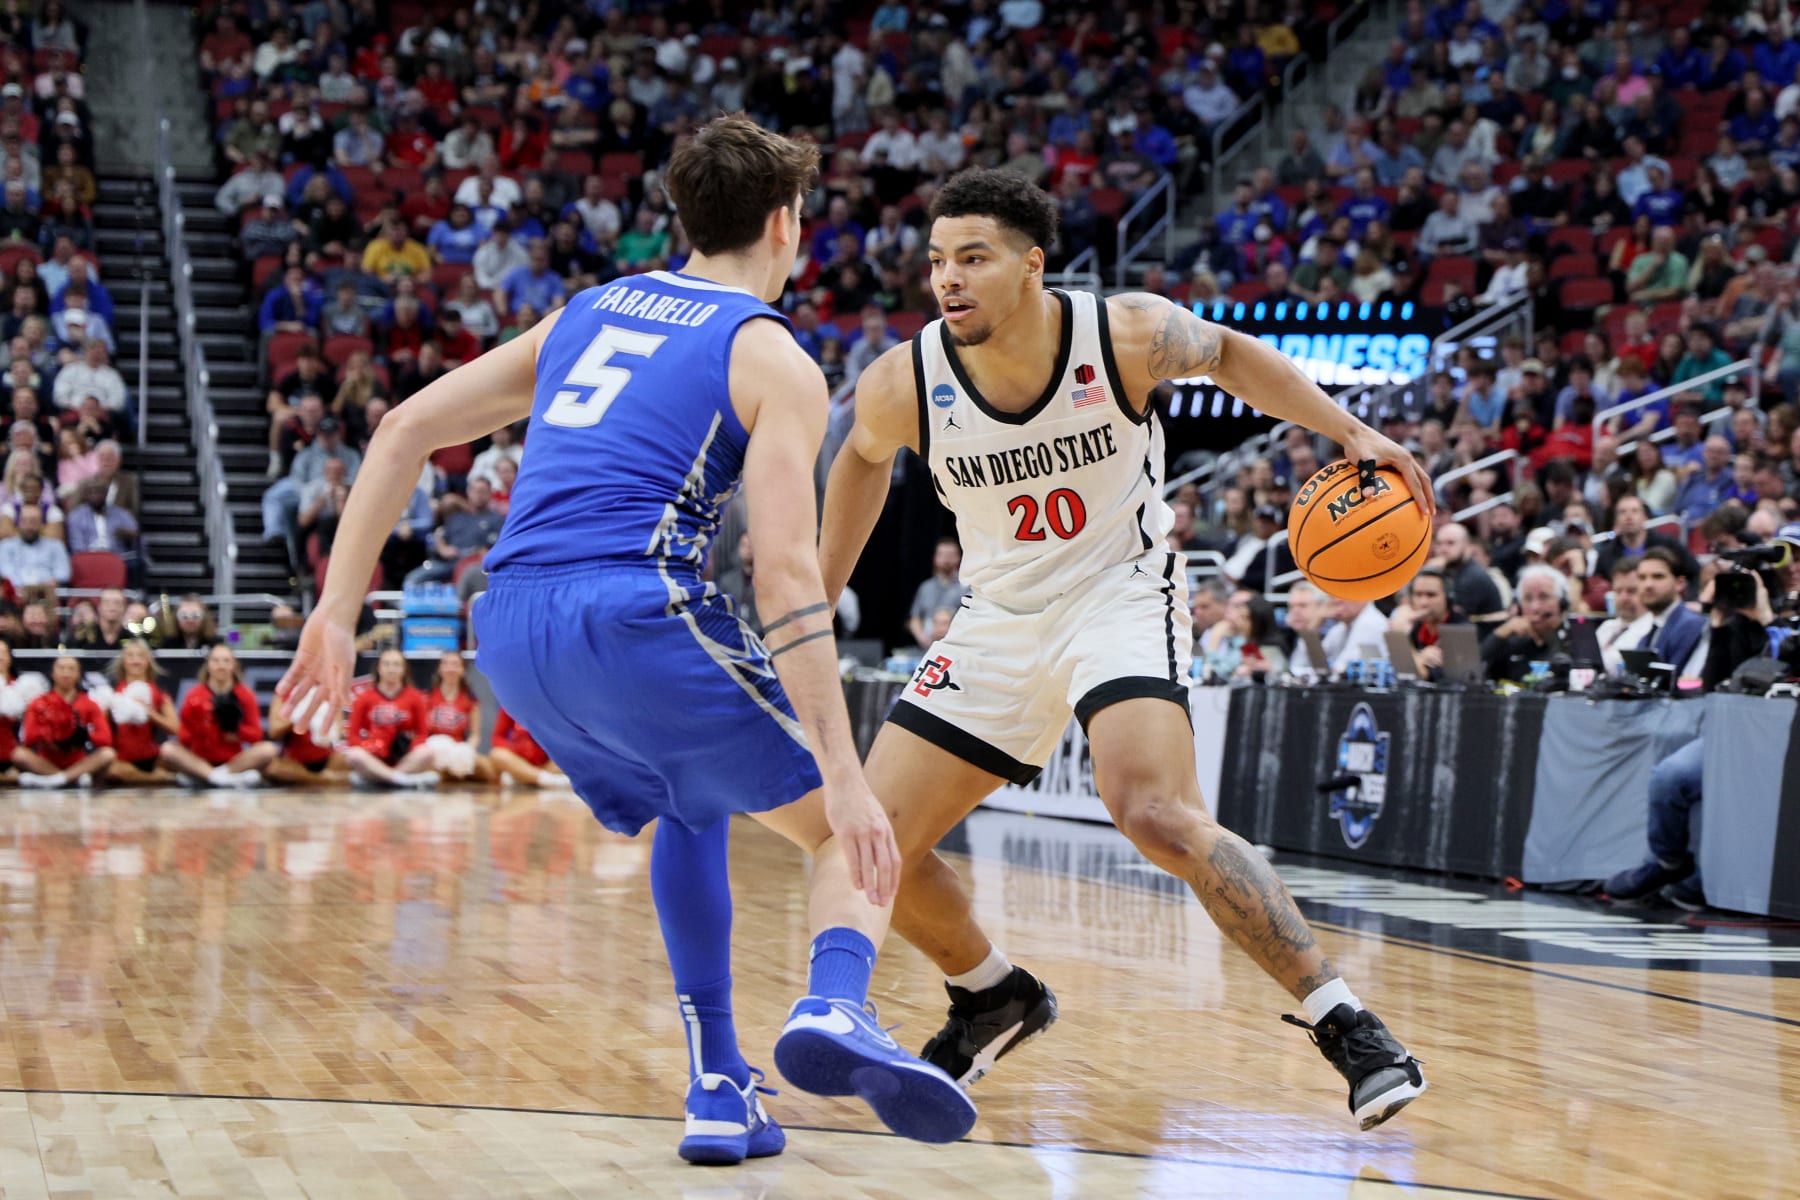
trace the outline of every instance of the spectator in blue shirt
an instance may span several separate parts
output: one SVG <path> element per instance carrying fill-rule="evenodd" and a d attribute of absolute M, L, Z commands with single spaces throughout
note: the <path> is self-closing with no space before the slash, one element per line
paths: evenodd
<path fill-rule="evenodd" d="M 1659 55 L 1655 64 L 1669 90 L 1676 90 L 1697 85 L 1701 78 L 1704 61 L 1699 51 L 1691 44 L 1691 36 L 1687 27 L 1679 25 L 1670 31 L 1668 43 Z"/>
<path fill-rule="evenodd" d="M 1723 436 L 1715 435 L 1707 438 L 1701 448 L 1699 466 L 1686 476 L 1679 488 L 1673 511 L 1692 525 L 1698 524 L 1719 507 L 1733 483 L 1732 454 L 1729 441 Z"/>
<path fill-rule="evenodd" d="M 1697 396 L 1692 393 L 1683 393 L 1672 408 L 1672 420 L 1675 436 L 1672 440 L 1662 443 L 1663 464 L 1679 472 L 1685 467 L 1698 466 L 1703 462 L 1703 448 L 1701 440 L 1700 407 Z"/>
<path fill-rule="evenodd" d="M 846 232 L 854 234 L 858 247 L 865 241 L 866 230 L 851 217 L 848 201 L 842 195 L 831 198 L 828 210 L 826 223 L 815 232 L 811 246 L 811 258 L 819 264 L 828 263 L 834 258 L 839 236 Z"/>
<path fill-rule="evenodd" d="M 1289 215 L 1288 207 L 1276 190 L 1275 175 L 1271 168 L 1264 166 L 1257 168 L 1253 176 L 1252 197 L 1248 209 L 1254 218 L 1266 220 L 1276 234 L 1284 233 L 1288 229 Z"/>
<path fill-rule="evenodd" d="M 1251 210 L 1252 186 L 1248 180 L 1240 179 L 1235 186 L 1232 206 L 1215 219 L 1220 241 L 1231 246 L 1242 246 L 1250 240 L 1257 220 L 1256 214 Z"/>
<path fill-rule="evenodd" d="M 258 322 L 259 328 L 264 335 L 277 331 L 318 331 L 323 296 L 311 283 L 303 266 L 288 267 L 280 286 L 270 289 L 260 307 Z"/>
<path fill-rule="evenodd" d="M 1748 153 L 1753 147 L 1759 149 L 1765 148 L 1774 143 L 1778 132 L 1778 124 L 1774 114 L 1768 106 L 1765 94 L 1760 90 L 1746 90 L 1744 97 L 1744 109 L 1728 123 L 1731 134 L 1735 141 Z"/>
<path fill-rule="evenodd" d="M 461 265 L 470 265 L 486 234 L 475 222 L 470 208 L 466 205 L 458 203 L 453 205 L 448 216 L 434 224 L 427 237 L 427 245 L 442 262 Z"/>
<path fill-rule="evenodd" d="M 1228 82 L 1239 95 L 1247 97 L 1261 92 L 1266 82 L 1267 74 L 1266 56 L 1256 40 L 1257 26 L 1246 20 L 1240 25 L 1238 42 L 1227 55 L 1225 66 Z"/>
<path fill-rule="evenodd" d="M 1715 33 L 1712 40 L 1710 52 L 1702 63 L 1697 86 L 1703 91 L 1715 91 L 1735 86 L 1743 77 L 1746 67 L 1746 63 L 1741 53 L 1732 47 L 1729 37 L 1723 33 Z"/>
<path fill-rule="evenodd" d="M 1779 86 L 1785 81 L 1792 80 L 1796 67 L 1800 67 L 1800 44 L 1783 36 L 1779 23 L 1771 23 L 1766 32 L 1766 40 L 1757 44 L 1752 51 L 1751 62 L 1768 83 Z"/>
<path fill-rule="evenodd" d="M 1352 238 L 1360 240 L 1371 222 L 1387 220 L 1390 209 L 1389 203 L 1375 192 L 1375 173 L 1371 168 L 1363 167 L 1356 172 L 1353 194 L 1340 204 L 1337 211 L 1338 216 L 1349 218 Z"/>
<path fill-rule="evenodd" d="M 1136 114 L 1137 125 L 1134 134 L 1134 148 L 1165 171 L 1173 170 L 1178 156 L 1178 151 L 1172 133 L 1156 123 L 1152 114 L 1147 108 L 1140 108 Z"/>
<path fill-rule="evenodd" d="M 562 281 L 550 267 L 548 248 L 541 239 L 533 242 L 530 248 L 528 265 L 516 268 L 503 279 L 499 292 L 506 312 L 515 312 L 523 305 L 529 305 L 540 313 L 548 313 L 562 302 L 566 294 Z"/>
<path fill-rule="evenodd" d="M 1461 0 L 1439 0 L 1426 16 L 1426 29 L 1434 41 L 1448 42 L 1456 26 L 1463 21 L 1466 6 Z"/>
<path fill-rule="evenodd" d="M 1653 226 L 1675 226 L 1681 222 L 1686 198 L 1670 186 L 1668 170 L 1658 161 L 1649 159 L 1646 169 L 1650 182 L 1650 189 L 1641 194 L 1633 206 L 1634 218 L 1647 217 Z"/>

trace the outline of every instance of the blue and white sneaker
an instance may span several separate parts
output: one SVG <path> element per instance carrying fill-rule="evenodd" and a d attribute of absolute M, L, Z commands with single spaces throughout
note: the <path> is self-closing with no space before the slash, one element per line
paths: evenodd
<path fill-rule="evenodd" d="M 820 1096 L 860 1096 L 894 1134 L 931 1144 L 954 1142 L 967 1135 L 976 1121 L 977 1109 L 964 1090 L 944 1072 L 905 1051 L 876 1023 L 872 1007 L 866 1010 L 846 1000 L 807 995 L 796 1002 L 774 1052 L 779 1073 L 797 1088 Z"/>
<path fill-rule="evenodd" d="M 686 1104 L 686 1128 L 677 1153 L 687 1162 L 704 1165 L 733 1165 L 745 1159 L 779 1155 L 786 1147 L 785 1133 L 762 1106 L 759 1093 L 774 1094 L 772 1090 L 759 1086 L 764 1077 L 762 1072 L 751 1067 L 752 1081 L 741 1090 L 726 1074 L 705 1073 L 691 1082 Z"/>

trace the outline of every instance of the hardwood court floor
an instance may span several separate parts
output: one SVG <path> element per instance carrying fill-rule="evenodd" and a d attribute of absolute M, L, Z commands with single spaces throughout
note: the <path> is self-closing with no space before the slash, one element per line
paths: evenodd
<path fill-rule="evenodd" d="M 606 835 L 577 804 L 533 797 L 161 793 L 0 797 L 0 1195 L 255 1197 L 1077 1197 L 1792 1197 L 1800 1159 L 1800 980 L 1776 974 L 1651 969 L 1524 940 L 1524 955 L 1432 946 L 1421 925 L 1380 925 L 1344 898 L 1308 903 L 1341 970 L 1426 1062 L 1434 1090 L 1390 1126 L 1365 1136 L 1350 1125 L 1339 1080 L 1298 1031 L 1275 1021 L 1285 999 L 1218 935 L 1193 899 L 1163 885 L 1110 830 L 982 813 L 964 833 L 982 921 L 1015 958 L 1038 969 L 1060 993 L 1062 1022 L 975 1089 L 983 1117 L 968 1143 L 926 1148 L 883 1136 L 861 1109 L 784 1090 L 770 1106 L 791 1133 L 787 1155 L 734 1169 L 689 1169 L 674 1156 L 686 1061 L 647 891 L 648 842 Z M 751 1061 L 768 1065 L 768 1047 L 805 970 L 803 863 L 785 844 L 745 822 L 734 830 L 740 1025 Z M 882 1016 L 916 1047 L 941 1021 L 941 989 L 924 959 L 895 944 L 876 975 Z M 1506 938 L 1556 923 L 1550 909 L 1524 902 L 1485 923 Z M 1317 895 L 1348 877 L 1310 867 L 1293 871 L 1300 891 Z M 1767 944 L 1727 931 L 1707 945 Z"/>

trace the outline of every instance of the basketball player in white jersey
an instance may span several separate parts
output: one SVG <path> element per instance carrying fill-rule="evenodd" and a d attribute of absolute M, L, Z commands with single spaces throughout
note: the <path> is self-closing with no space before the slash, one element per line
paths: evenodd
<path fill-rule="evenodd" d="M 1129 294 L 1106 298 L 1045 288 L 1044 259 L 1058 220 L 1053 201 L 1020 175 L 975 169 L 952 178 L 933 201 L 928 257 L 942 317 L 876 361 L 858 381 L 854 428 L 831 468 L 821 536 L 821 566 L 829 598 L 839 596 L 883 506 L 893 458 L 903 445 L 923 456 L 940 498 L 956 516 L 972 595 L 925 659 L 878 735 L 864 769 L 890 813 L 905 865 L 892 926 L 944 970 L 952 1003 L 948 1023 L 921 1056 L 971 1084 L 1003 1054 L 1056 1019 L 1055 998 L 1032 974 L 1012 966 L 975 925 L 961 880 L 931 849 L 998 785 L 1034 778 L 1074 714 L 1088 733 L 1097 789 L 1119 829 L 1155 864 L 1189 883 L 1219 927 L 1306 1008 L 1304 1027 L 1350 1085 L 1350 1109 L 1364 1130 L 1381 1123 L 1426 1089 L 1418 1064 L 1340 979 L 1275 872 L 1257 852 L 1212 821 L 1199 795 L 1186 694 L 1191 639 L 1183 560 L 1164 548 L 1173 515 L 1162 499 L 1163 445 L 1150 394 L 1162 381 L 1205 376 L 1269 416 L 1291 420 L 1342 444 L 1349 460 L 1389 463 L 1406 474 L 1413 496 L 1429 505 L 1430 480 L 1407 452 L 1346 413 L 1273 347 L 1202 320 L 1161 296 Z"/>

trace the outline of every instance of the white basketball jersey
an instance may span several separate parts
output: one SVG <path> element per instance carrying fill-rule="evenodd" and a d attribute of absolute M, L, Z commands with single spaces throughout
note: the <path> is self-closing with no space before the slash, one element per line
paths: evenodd
<path fill-rule="evenodd" d="M 1091 293 L 1051 291 L 1062 306 L 1060 346 L 1047 389 L 1030 408 L 1015 414 L 993 409 L 970 381 L 942 319 L 927 324 L 912 341 L 913 362 L 920 399 L 921 449 L 940 498 L 955 515 L 964 555 L 961 578 L 975 593 L 1013 610 L 1032 611 L 1105 569 L 1131 562 L 1164 541 L 1174 517 L 1162 497 L 1163 437 L 1153 408 L 1139 416 L 1123 393 L 1109 335 L 1104 299 Z"/>

